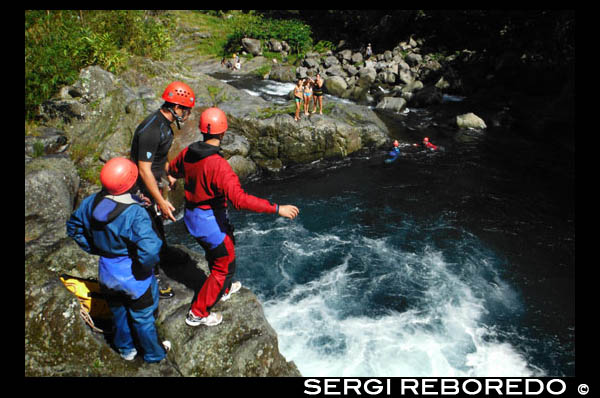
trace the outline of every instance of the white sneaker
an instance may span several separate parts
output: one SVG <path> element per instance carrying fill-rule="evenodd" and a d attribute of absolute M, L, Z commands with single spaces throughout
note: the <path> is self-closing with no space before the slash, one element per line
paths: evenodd
<path fill-rule="evenodd" d="M 167 340 L 166 340 L 162 342 L 162 344 L 166 352 L 169 352 L 171 348 L 171 342 Z"/>
<path fill-rule="evenodd" d="M 122 358 L 127 361 L 132 361 L 135 357 L 137 355 L 137 351 L 135 348 L 127 354 L 120 354 L 121 358 Z"/>
<path fill-rule="evenodd" d="M 237 281 L 235 282 L 233 282 L 230 288 L 228 293 L 223 295 L 220 300 L 221 301 L 226 301 L 230 299 L 232 294 L 237 292 L 241 289 L 242 285 L 241 282 Z"/>
<path fill-rule="evenodd" d="M 210 316 L 204 317 L 198 317 L 193 314 L 190 309 L 186 318 L 185 322 L 190 326 L 197 326 L 202 325 L 211 326 L 215 326 L 221 323 L 223 319 L 221 314 L 217 312 L 213 312 L 208 315 Z"/>

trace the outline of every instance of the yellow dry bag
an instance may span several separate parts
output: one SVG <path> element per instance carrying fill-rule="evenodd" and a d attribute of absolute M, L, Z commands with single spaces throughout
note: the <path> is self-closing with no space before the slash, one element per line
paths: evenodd
<path fill-rule="evenodd" d="M 59 277 L 68 290 L 76 296 L 80 303 L 80 313 L 85 322 L 95 331 L 104 333 L 103 330 L 95 326 L 92 318 L 101 319 L 110 319 L 112 315 L 107 302 L 100 292 L 100 285 L 98 281 L 93 279 L 85 279 L 64 274 Z"/>

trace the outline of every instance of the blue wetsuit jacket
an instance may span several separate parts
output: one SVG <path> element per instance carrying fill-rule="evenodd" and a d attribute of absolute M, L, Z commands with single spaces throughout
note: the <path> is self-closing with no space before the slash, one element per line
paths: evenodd
<path fill-rule="evenodd" d="M 86 252 L 100 256 L 99 265 L 99 281 L 110 289 L 121 291 L 127 294 L 133 299 L 137 299 L 149 288 L 153 275 L 152 269 L 159 261 L 159 252 L 162 246 L 162 242 L 152 227 L 151 220 L 146 210 L 129 194 L 114 196 L 109 196 L 102 191 L 86 198 L 66 223 L 67 233 Z"/>

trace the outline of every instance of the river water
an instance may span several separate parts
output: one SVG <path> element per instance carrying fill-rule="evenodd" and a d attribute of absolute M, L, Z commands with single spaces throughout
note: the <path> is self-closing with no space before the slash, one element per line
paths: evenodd
<path fill-rule="evenodd" d="M 387 148 L 332 162 L 316 162 L 308 167 L 284 171 L 282 175 L 244 184 L 245 191 L 277 203 L 298 205 L 301 212 L 295 221 L 269 215 L 231 210 L 229 215 L 236 228 L 237 278 L 257 295 L 263 304 L 266 317 L 278 334 L 280 350 L 287 360 L 293 360 L 303 376 L 343 376 L 348 377 L 575 376 L 575 298 L 574 155 L 554 146 L 523 138 L 516 132 L 490 127 L 476 142 L 460 143 L 451 138 L 455 131 L 443 131 L 435 122 L 436 116 L 424 109 L 410 109 L 388 122 L 392 136 L 401 142 L 402 157 L 390 165 L 382 164 Z M 275 103 L 285 103 L 293 84 L 221 76 L 224 81 Z M 203 251 L 188 235 L 181 220 L 167 226 L 169 241 Z M 427 152 L 409 145 L 427 135 L 445 151 Z M 461 102 L 462 98 L 446 96 L 447 104 Z M 326 95 L 325 101 L 341 101 Z"/>

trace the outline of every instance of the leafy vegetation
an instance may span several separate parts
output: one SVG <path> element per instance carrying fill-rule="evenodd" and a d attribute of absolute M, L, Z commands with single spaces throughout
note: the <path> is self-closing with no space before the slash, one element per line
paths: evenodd
<path fill-rule="evenodd" d="M 296 54 L 302 54 L 311 49 L 313 43 L 312 38 L 312 30 L 310 26 L 296 19 L 284 19 L 280 20 L 265 18 L 253 12 L 245 14 L 240 14 L 231 22 L 233 32 L 229 35 L 227 43 L 225 47 L 227 51 L 235 51 L 239 46 L 242 38 L 247 37 L 262 40 L 274 39 L 287 42 L 292 50 Z"/>
<path fill-rule="evenodd" d="M 124 69 L 128 56 L 135 55 L 149 57 L 155 59 L 164 59 L 172 42 L 171 33 L 173 26 L 167 19 L 158 18 L 140 10 L 26 10 L 25 15 L 25 118 L 32 120 L 36 107 L 55 94 L 59 87 L 71 84 L 77 79 L 80 69 L 90 65 L 98 65 L 115 74 Z"/>

